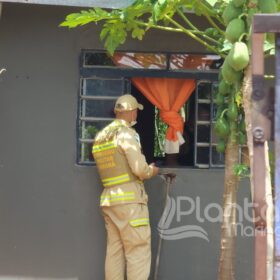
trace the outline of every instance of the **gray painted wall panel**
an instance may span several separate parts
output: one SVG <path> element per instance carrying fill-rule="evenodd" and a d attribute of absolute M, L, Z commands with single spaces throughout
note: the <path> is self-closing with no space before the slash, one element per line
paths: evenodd
<path fill-rule="evenodd" d="M 61 279 L 100 280 L 104 279 L 105 235 L 104 227 L 98 204 L 98 198 L 101 191 L 95 167 L 80 167 L 75 165 L 76 141 L 76 125 L 77 99 L 79 83 L 79 53 L 82 48 L 103 48 L 97 37 L 98 27 L 94 25 L 70 31 L 57 27 L 66 14 L 76 10 L 69 8 L 11 4 L 5 4 L 0 24 L 0 66 L 8 69 L 0 78 L 0 229 L 0 279 Z M 164 241 L 160 275 L 162 280 L 197 279 L 216 279 L 219 244 L 219 234 L 220 224 L 207 222 L 204 226 L 210 236 L 210 242 L 192 238 L 175 241 Z M 172 190 L 172 197 L 182 196 L 201 197 L 204 205 L 213 201 L 221 203 L 223 188 L 223 172 L 219 170 L 201 170 L 181 169 L 175 171 L 180 175 Z M 165 32 L 152 32 L 142 41 L 130 40 L 121 49 L 146 50 L 150 51 L 167 50 L 178 51 L 187 49 L 191 51 L 204 51 L 199 45 L 187 39 L 179 39 L 175 33 L 166 38 Z M 164 186 L 161 178 L 156 178 L 147 182 L 153 234 L 153 252 L 155 257 L 157 242 L 156 227 L 162 210 L 164 198 Z M 240 238 L 238 242 L 237 279 L 251 279 L 252 238 L 248 240 Z M 182 223 L 188 225 L 196 222 L 191 214 L 183 218 Z M 240 197 L 249 196 L 248 182 L 240 190 Z"/>
<path fill-rule="evenodd" d="M 197 201 L 195 209 L 191 214 L 181 216 L 181 221 L 176 220 L 176 216 L 173 219 L 170 227 L 173 229 L 180 226 L 192 225 L 201 226 L 207 233 L 209 242 L 203 239 L 194 237 L 176 240 L 164 240 L 163 243 L 159 279 L 164 280 L 177 279 L 175 280 L 194 279 L 218 279 L 219 248 L 220 246 L 220 222 L 213 222 L 208 220 L 204 213 L 208 213 L 206 208 L 210 206 L 209 214 L 212 218 L 216 218 L 219 212 L 215 210 L 218 205 L 222 205 L 223 193 L 223 170 L 203 170 L 181 169 L 173 169 L 177 174 L 177 178 L 171 189 L 170 196 L 176 200 L 176 215 L 179 209 L 183 211 L 189 211 L 191 207 L 190 202 L 185 199 L 188 198 Z M 236 269 L 236 279 L 252 279 L 253 238 L 250 236 L 246 237 L 238 230 L 237 246 Z M 165 188 L 160 179 L 156 179 L 152 182 L 148 182 L 146 188 L 152 200 L 150 208 L 150 213 L 154 230 L 153 243 L 155 253 L 157 246 L 157 238 L 156 229 L 161 213 L 161 207 L 163 203 L 163 189 Z M 238 205 L 244 205 L 244 199 L 250 200 L 248 181 L 241 181 L 238 193 Z M 240 224 L 248 229 L 248 234 L 253 225 L 249 222 L 245 220 Z M 161 198 L 155 198 L 159 191 L 161 191 Z M 178 204 L 178 198 L 181 199 L 181 205 Z M 204 222 L 198 220 L 204 219 Z M 152 189 L 156 186 L 156 190 Z"/>

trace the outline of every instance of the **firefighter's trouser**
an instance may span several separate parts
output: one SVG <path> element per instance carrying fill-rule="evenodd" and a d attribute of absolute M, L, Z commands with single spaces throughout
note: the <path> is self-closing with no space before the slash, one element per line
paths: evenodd
<path fill-rule="evenodd" d="M 102 207 L 107 233 L 107 248 L 105 266 L 105 280 L 124 280 L 126 275 L 128 280 L 147 280 L 150 274 L 151 258 L 151 232 L 149 222 L 149 215 L 147 205 L 143 204 L 124 204 L 108 207 Z"/>

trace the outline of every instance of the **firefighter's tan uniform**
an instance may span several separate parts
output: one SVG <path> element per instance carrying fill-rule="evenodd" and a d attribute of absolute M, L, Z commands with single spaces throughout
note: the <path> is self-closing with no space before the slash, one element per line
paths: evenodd
<path fill-rule="evenodd" d="M 145 157 L 142 153 L 138 135 L 125 120 L 115 120 L 98 134 L 93 145 L 93 153 L 99 172 L 104 189 L 101 196 L 100 203 L 104 217 L 107 234 L 107 247 L 105 267 L 105 280 L 124 280 L 126 274 L 128 280 L 147 280 L 150 272 L 151 256 L 151 246 L 150 242 L 151 236 L 147 203 L 147 196 L 143 184 L 143 180 L 153 176 L 153 168 L 147 164 Z"/>

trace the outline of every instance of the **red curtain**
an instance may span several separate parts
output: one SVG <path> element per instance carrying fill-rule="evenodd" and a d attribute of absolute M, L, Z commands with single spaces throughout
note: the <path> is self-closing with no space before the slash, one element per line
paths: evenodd
<path fill-rule="evenodd" d="M 151 103 L 160 109 L 160 116 L 164 122 L 168 124 L 168 129 L 166 135 L 166 139 L 174 142 L 178 140 L 177 132 L 183 133 L 183 129 L 184 123 L 182 118 L 179 113 L 178 113 L 180 109 L 188 99 L 195 88 L 195 80 L 178 79 L 168 78 L 133 78 L 132 80 L 134 85 L 142 92 Z"/>

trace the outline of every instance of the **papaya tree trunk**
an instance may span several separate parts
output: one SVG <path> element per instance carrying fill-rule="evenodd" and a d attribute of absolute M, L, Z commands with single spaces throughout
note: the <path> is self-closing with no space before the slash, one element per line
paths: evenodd
<path fill-rule="evenodd" d="M 273 252 L 274 248 L 273 229 L 273 205 L 272 188 L 270 171 L 269 154 L 269 149 L 267 141 L 265 144 L 266 154 L 264 159 L 266 168 L 265 173 L 266 178 L 265 181 L 265 188 L 267 208 L 266 218 L 267 222 L 267 280 L 273 280 Z M 250 167 L 251 171 L 250 174 L 251 194 L 253 199 L 254 195 L 253 168 L 253 145 L 252 122 L 252 114 L 251 116 L 252 108 L 251 98 L 252 94 L 252 73 L 251 64 L 249 64 L 244 73 L 243 86 L 242 84 L 243 102 L 243 106 L 245 114 L 245 119 L 247 138 L 247 143 L 249 154 Z"/>
<path fill-rule="evenodd" d="M 249 158 L 250 165 L 251 169 L 250 176 L 251 191 L 252 199 L 253 199 L 254 192 L 253 177 L 253 145 L 252 124 L 252 114 L 251 116 L 252 108 L 252 104 L 251 100 L 252 92 L 252 72 L 251 65 L 250 63 L 246 69 L 245 69 L 244 73 L 244 77 L 241 92 L 242 90 L 243 106 L 245 114 L 245 121 L 247 138 L 247 142 Z"/>
<path fill-rule="evenodd" d="M 225 157 L 225 169 L 224 186 L 223 209 L 223 221 L 222 226 L 221 237 L 219 269 L 219 280 L 235 280 L 235 261 L 236 245 L 235 247 L 236 239 L 236 201 L 237 197 L 238 177 L 234 173 L 234 167 L 238 162 L 238 145 L 236 141 L 229 140 L 226 148 Z"/>

